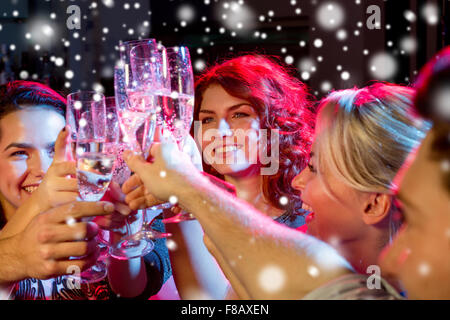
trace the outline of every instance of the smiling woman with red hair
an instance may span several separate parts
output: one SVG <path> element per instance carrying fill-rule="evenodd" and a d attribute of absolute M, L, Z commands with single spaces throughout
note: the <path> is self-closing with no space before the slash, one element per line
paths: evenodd
<path fill-rule="evenodd" d="M 305 224 L 300 196 L 295 192 L 290 183 L 295 176 L 306 166 L 313 132 L 313 121 L 312 104 L 305 85 L 274 59 L 259 55 L 245 55 L 218 64 L 205 71 L 196 81 L 193 135 L 203 154 L 203 165 L 205 172 L 214 175 L 235 187 L 237 197 L 246 201 L 276 221 L 292 228 L 299 228 Z M 178 247 L 176 252 L 170 252 L 174 277 L 180 296 L 184 299 L 194 299 L 206 296 L 218 299 L 223 298 L 226 286 L 226 282 L 203 244 L 203 232 L 197 222 L 189 222 L 176 226 L 167 226 L 167 230 L 172 233 Z"/>
<path fill-rule="evenodd" d="M 301 200 L 289 183 L 306 166 L 312 137 L 313 117 L 311 110 L 312 106 L 306 85 L 290 74 L 288 70 L 271 58 L 258 55 L 244 55 L 211 67 L 196 81 L 194 119 L 201 122 L 202 136 L 195 132 L 197 141 L 205 152 L 210 141 L 205 140 L 205 131 L 210 129 L 217 130 L 219 134 L 231 140 L 236 139 L 236 132 L 240 129 L 257 131 L 262 130 L 268 133 L 266 145 L 261 145 L 261 138 L 255 131 L 257 145 L 245 145 L 247 150 L 258 150 L 260 155 L 263 150 L 257 148 L 264 148 L 265 154 L 270 155 L 272 161 L 268 164 L 250 163 L 248 158 L 236 156 L 237 160 L 233 164 L 207 163 L 204 151 L 204 163 L 205 171 L 220 176 L 236 187 L 238 197 L 243 198 L 268 215 L 274 217 L 284 216 L 281 222 L 285 222 L 290 225 L 287 218 L 301 213 Z M 279 135 L 278 143 L 279 153 L 272 145 L 271 135 L 276 131 Z M 260 174 L 260 169 L 269 166 L 277 168 L 268 174 Z M 234 159 L 232 154 L 228 153 L 229 158 Z M 241 160 L 238 166 L 232 166 Z"/>

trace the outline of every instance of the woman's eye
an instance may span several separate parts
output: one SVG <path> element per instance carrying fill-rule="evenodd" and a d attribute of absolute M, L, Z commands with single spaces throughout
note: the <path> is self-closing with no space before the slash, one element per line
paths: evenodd
<path fill-rule="evenodd" d="M 28 155 L 26 151 L 18 151 L 14 152 L 10 155 L 11 157 L 22 158 L 26 158 Z"/>
<path fill-rule="evenodd" d="M 213 118 L 211 117 L 206 117 L 208 118 L 204 118 L 201 120 L 202 124 L 207 124 L 212 122 L 213 120 Z"/>
<path fill-rule="evenodd" d="M 310 163 L 307 164 L 307 165 L 310 171 L 314 173 L 316 173 L 317 172 L 313 165 Z"/>
<path fill-rule="evenodd" d="M 248 115 L 250 114 L 239 112 L 233 114 L 233 118 L 242 118 L 250 116 Z"/>
<path fill-rule="evenodd" d="M 48 151 L 49 156 L 52 158 L 54 157 L 55 151 L 54 147 L 52 148 Z"/>

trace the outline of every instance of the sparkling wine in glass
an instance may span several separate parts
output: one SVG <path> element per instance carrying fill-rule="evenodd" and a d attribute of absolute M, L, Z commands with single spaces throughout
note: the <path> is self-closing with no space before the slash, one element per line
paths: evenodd
<path fill-rule="evenodd" d="M 135 235 L 140 231 L 141 226 L 146 223 L 145 220 L 146 217 L 140 212 L 126 219 L 124 235 L 120 240 L 114 243 L 110 243 L 108 252 L 111 257 L 123 260 L 144 256 L 153 250 L 154 246 L 153 242 L 148 239 L 141 237 Z M 114 160 L 114 169 L 112 175 L 112 181 L 116 183 L 120 186 L 130 177 L 131 173 L 122 156 L 124 151 L 129 149 L 129 144 L 124 140 L 125 134 L 119 128 L 111 129 L 114 125 L 107 125 L 107 137 L 109 132 L 117 132 L 116 139 L 114 143 L 107 146 L 107 149 L 114 150 L 115 159 Z M 117 121 L 120 117 L 117 106 L 115 97 L 108 97 L 106 100 L 106 122 L 110 121 L 113 123 L 117 123 Z M 116 117 L 116 121 L 112 120 Z"/>
<path fill-rule="evenodd" d="M 77 157 L 77 177 L 80 197 L 85 201 L 91 201 L 93 202 L 101 200 L 109 186 L 112 176 L 115 158 L 115 154 L 106 154 L 102 152 L 84 152 Z"/>
<path fill-rule="evenodd" d="M 158 97 L 162 109 L 161 114 L 163 119 L 164 127 L 171 131 L 173 136 L 177 142 L 180 150 L 183 150 L 183 143 L 189 133 L 193 119 L 194 95 L 194 79 L 192 66 L 189 51 L 187 47 L 179 46 L 181 47 L 172 47 L 166 48 L 166 61 L 168 68 L 168 77 L 170 86 L 170 90 L 169 94 L 162 94 Z M 183 211 L 172 218 L 164 219 L 164 223 L 177 223 L 183 221 L 192 220 L 195 218 L 190 214 Z"/>
<path fill-rule="evenodd" d="M 69 95 L 68 99 L 67 122 L 71 129 L 71 139 L 72 151 L 70 155 L 77 163 L 77 177 L 79 192 L 80 201 L 99 201 L 103 196 L 107 189 L 111 179 L 114 161 L 114 155 L 105 152 L 106 138 L 106 119 L 105 100 L 102 94 L 95 92 L 79 92 Z M 98 260 L 92 267 L 84 271 L 80 275 L 80 281 L 86 283 L 91 283 L 99 281 L 106 277 L 107 271 L 106 264 L 102 261 Z"/>

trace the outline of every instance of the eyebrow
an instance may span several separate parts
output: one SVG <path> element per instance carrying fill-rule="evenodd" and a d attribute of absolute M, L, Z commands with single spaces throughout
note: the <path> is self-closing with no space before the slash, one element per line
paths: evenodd
<path fill-rule="evenodd" d="M 246 103 L 240 103 L 232 106 L 227 109 L 227 111 L 232 111 L 237 109 L 241 107 L 242 106 L 248 106 L 252 107 L 249 103 L 245 102 Z M 214 114 L 215 114 L 215 112 L 211 110 L 203 109 L 204 110 L 200 110 L 199 113 Z"/>
<path fill-rule="evenodd" d="M 17 143 L 15 142 L 10 144 L 3 150 L 6 151 L 11 148 L 27 149 L 31 149 L 35 147 L 31 144 L 25 143 Z M 55 144 L 55 142 L 53 142 L 48 144 L 47 143 L 46 149 L 50 149 L 54 148 Z"/>

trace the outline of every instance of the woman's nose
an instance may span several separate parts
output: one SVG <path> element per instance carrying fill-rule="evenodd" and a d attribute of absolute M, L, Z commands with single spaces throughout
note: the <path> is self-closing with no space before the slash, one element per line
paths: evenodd
<path fill-rule="evenodd" d="M 302 191 L 304 189 L 306 181 L 306 171 L 304 168 L 297 176 L 296 175 L 292 181 L 291 186 L 296 190 Z"/>
<path fill-rule="evenodd" d="M 230 126 L 226 120 L 225 119 L 221 119 L 219 123 L 219 125 L 218 129 L 219 133 L 223 136 L 232 136 L 232 131 Z"/>
<path fill-rule="evenodd" d="M 30 172 L 34 174 L 36 177 L 40 177 L 43 178 L 48 170 L 52 162 L 52 158 L 45 155 L 35 155 L 31 160 L 29 165 L 30 167 Z"/>

